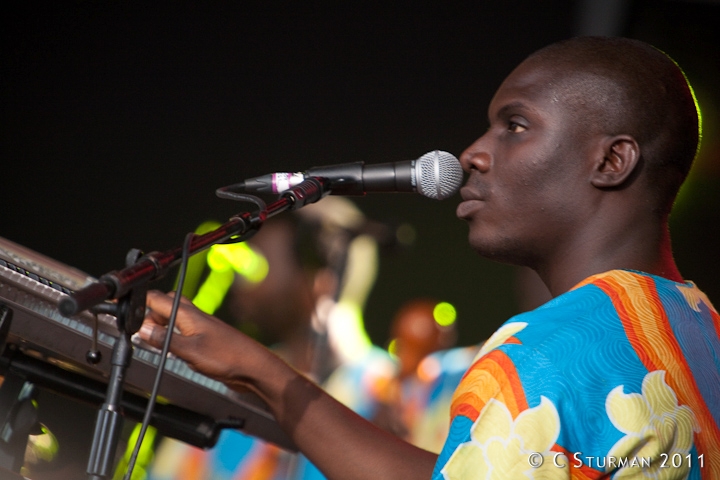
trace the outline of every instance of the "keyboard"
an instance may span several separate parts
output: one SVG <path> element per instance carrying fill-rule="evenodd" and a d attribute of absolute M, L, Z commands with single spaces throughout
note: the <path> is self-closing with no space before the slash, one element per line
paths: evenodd
<path fill-rule="evenodd" d="M 0 304 L 13 312 L 4 348 L 19 351 L 24 356 L 39 360 L 67 372 L 68 376 L 86 378 L 90 381 L 107 383 L 111 369 L 110 362 L 113 347 L 119 335 L 114 316 L 104 314 L 95 315 L 86 311 L 69 318 L 60 314 L 57 305 L 62 298 L 97 280 L 87 274 L 6 239 L 0 237 Z M 192 370 L 184 361 L 169 354 L 159 391 L 158 404 L 175 406 L 213 419 L 220 425 L 242 425 L 241 431 L 290 450 L 296 450 L 292 442 L 280 428 L 264 402 L 251 391 L 240 392 L 230 389 L 221 383 Z M 160 352 L 135 337 L 133 357 L 125 377 L 125 391 L 131 395 L 147 398 L 152 387 L 160 360 Z M 101 360 L 96 364 L 87 362 L 87 354 L 95 344 Z"/>

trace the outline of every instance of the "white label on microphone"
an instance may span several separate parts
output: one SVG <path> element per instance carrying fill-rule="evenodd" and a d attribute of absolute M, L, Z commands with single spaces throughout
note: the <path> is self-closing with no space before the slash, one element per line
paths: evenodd
<path fill-rule="evenodd" d="M 301 183 L 304 179 L 303 173 L 295 173 L 279 172 L 272 175 L 272 181 L 273 193 L 280 193 L 285 191 L 292 187 Z"/>

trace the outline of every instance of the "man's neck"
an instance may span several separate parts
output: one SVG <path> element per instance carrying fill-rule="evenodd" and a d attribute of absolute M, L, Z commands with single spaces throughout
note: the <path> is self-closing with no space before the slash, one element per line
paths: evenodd
<path fill-rule="evenodd" d="M 644 229 L 642 224 L 622 235 L 612 235 L 607 232 L 600 236 L 596 235 L 587 240 L 580 237 L 572 244 L 558 250 L 557 258 L 547 262 L 545 268 L 541 264 L 536 270 L 554 297 L 568 291 L 587 277 L 615 269 L 626 269 L 639 271 L 659 276 L 677 282 L 683 282 L 683 278 L 674 262 L 669 234 L 666 227 L 646 224 Z"/>

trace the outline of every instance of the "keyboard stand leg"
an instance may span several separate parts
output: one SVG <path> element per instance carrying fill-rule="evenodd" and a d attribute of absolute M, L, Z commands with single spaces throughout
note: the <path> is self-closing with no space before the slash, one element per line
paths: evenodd
<path fill-rule="evenodd" d="M 12 372 L 6 372 L 0 391 L 0 472 L 3 468 L 19 474 L 23 464 L 29 435 L 36 429 L 38 417 L 37 410 L 32 401 L 36 390 L 33 384 L 29 382 L 23 377 Z"/>

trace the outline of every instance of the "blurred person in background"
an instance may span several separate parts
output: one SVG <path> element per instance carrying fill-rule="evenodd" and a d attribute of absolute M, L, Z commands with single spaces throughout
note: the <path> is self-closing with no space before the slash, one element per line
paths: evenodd
<path fill-rule="evenodd" d="M 322 201 L 287 215 L 269 219 L 255 236 L 245 243 L 214 247 L 202 261 L 211 267 L 200 286 L 187 288 L 195 304 L 208 313 L 222 314 L 237 328 L 259 340 L 342 402 L 366 418 L 373 417 L 378 404 L 376 395 L 392 376 L 394 369 L 393 361 L 385 351 L 372 345 L 364 329 L 362 309 L 375 279 L 378 266 L 378 246 L 373 236 L 362 233 L 367 219 L 353 203 L 341 197 L 327 197 Z M 214 448 L 205 451 L 168 438 L 161 441 L 149 473 L 149 480 L 265 480 L 325 478 L 305 458 L 234 430 L 225 430 Z"/>
<path fill-rule="evenodd" d="M 389 350 L 398 363 L 395 374 L 383 388 L 379 395 L 381 403 L 373 420 L 376 424 L 417 446 L 439 453 L 448 430 L 447 416 L 454 391 L 478 350 L 479 345 L 452 348 L 457 341 L 456 313 L 453 305 L 428 298 L 415 298 L 403 304 L 396 313 L 390 326 L 390 339 Z"/>

